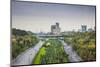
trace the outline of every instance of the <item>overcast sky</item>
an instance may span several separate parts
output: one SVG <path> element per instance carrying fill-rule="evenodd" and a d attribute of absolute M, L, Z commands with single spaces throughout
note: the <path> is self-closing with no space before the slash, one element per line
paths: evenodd
<path fill-rule="evenodd" d="M 21 29 L 34 32 L 48 32 L 52 31 L 50 30 L 51 25 L 56 24 L 54 23 L 59 22 L 61 29 L 61 31 L 70 31 L 74 29 L 77 30 L 81 28 L 81 25 L 87 25 L 89 29 L 91 27 L 93 28 L 95 24 L 95 7 L 93 6 L 86 6 L 72 5 L 58 4 L 44 3 L 28 2 L 17 2 L 13 1 L 12 4 L 12 27 L 14 28 Z"/>

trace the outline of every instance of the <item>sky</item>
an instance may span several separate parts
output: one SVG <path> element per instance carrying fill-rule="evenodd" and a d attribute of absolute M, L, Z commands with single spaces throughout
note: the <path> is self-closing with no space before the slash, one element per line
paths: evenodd
<path fill-rule="evenodd" d="M 30 31 L 37 33 L 40 32 L 50 32 L 51 30 L 51 25 L 55 25 L 56 22 L 58 22 L 62 32 L 65 31 L 72 31 L 73 29 L 77 31 L 77 30 L 81 28 L 81 25 L 87 25 L 88 28 L 94 28 L 95 24 L 95 6 L 87 6 L 77 5 L 61 4 L 47 3 L 31 2 L 24 2 L 16 1 L 12 1 L 12 28 L 14 28 Z"/>

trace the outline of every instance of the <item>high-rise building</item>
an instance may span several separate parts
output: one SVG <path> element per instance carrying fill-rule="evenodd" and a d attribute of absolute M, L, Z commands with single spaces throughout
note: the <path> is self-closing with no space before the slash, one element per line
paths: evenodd
<path fill-rule="evenodd" d="M 59 26 L 59 23 L 56 23 L 56 25 L 51 25 L 51 33 L 55 35 L 59 35 L 60 34 L 60 30 L 61 30 Z"/>
<path fill-rule="evenodd" d="M 87 30 L 87 26 L 85 25 L 81 25 L 81 28 L 82 32 L 86 32 Z"/>

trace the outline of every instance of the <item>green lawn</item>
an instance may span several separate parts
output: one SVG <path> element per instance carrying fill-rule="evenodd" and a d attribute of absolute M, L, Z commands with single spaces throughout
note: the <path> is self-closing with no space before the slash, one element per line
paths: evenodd
<path fill-rule="evenodd" d="M 33 62 L 33 64 L 40 64 L 41 62 L 40 63 L 42 56 L 44 56 L 46 52 L 45 49 L 45 47 L 42 47 L 39 52 L 35 58 Z"/>

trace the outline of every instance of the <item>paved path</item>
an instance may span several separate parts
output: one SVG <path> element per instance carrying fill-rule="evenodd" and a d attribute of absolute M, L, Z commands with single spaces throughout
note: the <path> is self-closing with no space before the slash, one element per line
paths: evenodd
<path fill-rule="evenodd" d="M 45 41 L 39 41 L 39 43 L 35 45 L 35 46 L 28 49 L 16 58 L 12 63 L 12 65 L 28 65 L 32 64 L 33 59 L 34 59 L 36 54 L 37 54 L 39 50 L 42 46 L 44 42 Z"/>
<path fill-rule="evenodd" d="M 68 43 L 63 42 L 65 41 L 60 40 L 62 43 L 64 47 L 65 52 L 70 56 L 68 56 L 69 62 L 77 62 L 82 61 L 82 60 L 72 48 L 72 46 L 67 44 Z"/>

